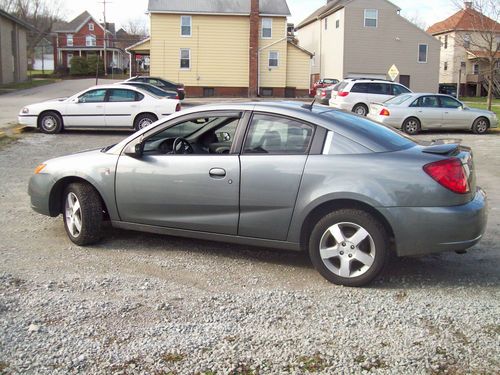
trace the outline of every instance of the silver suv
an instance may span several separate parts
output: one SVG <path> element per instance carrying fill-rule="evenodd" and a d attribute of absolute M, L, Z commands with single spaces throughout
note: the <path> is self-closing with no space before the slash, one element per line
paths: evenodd
<path fill-rule="evenodd" d="M 333 92 L 329 101 L 329 106 L 336 108 L 354 112 L 359 115 L 365 116 L 368 115 L 370 103 L 375 102 L 383 102 L 395 96 L 405 93 L 412 92 L 408 88 L 400 84 L 385 80 L 373 79 L 346 79 L 340 83 L 337 92 Z"/>

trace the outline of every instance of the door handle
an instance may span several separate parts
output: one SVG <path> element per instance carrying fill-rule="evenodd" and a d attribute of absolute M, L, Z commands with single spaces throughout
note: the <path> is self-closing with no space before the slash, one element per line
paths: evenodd
<path fill-rule="evenodd" d="M 209 172 L 210 177 L 217 178 L 222 178 L 226 176 L 226 172 L 224 169 L 220 168 L 211 168 Z"/>
<path fill-rule="evenodd" d="M 103 108 L 103 105 L 97 105 L 96 108 Z"/>

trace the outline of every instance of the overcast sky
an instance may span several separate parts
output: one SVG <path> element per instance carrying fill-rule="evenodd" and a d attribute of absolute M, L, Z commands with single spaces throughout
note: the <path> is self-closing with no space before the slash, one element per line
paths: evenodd
<path fill-rule="evenodd" d="M 417 20 L 427 26 L 446 18 L 457 11 L 451 0 L 393 0 L 392 2 L 401 8 L 404 15 Z M 115 22 L 118 27 L 128 23 L 129 20 L 141 20 L 147 23 L 147 17 L 145 13 L 147 9 L 148 0 L 106 0 L 107 4 L 107 18 L 108 22 Z M 84 1 L 66 0 L 60 0 L 62 5 L 62 12 L 66 20 L 70 20 L 78 15 L 85 10 L 88 10 L 92 15 L 100 20 L 103 18 L 103 0 L 88 0 Z M 288 21 L 297 24 L 307 16 L 318 8 L 326 4 L 326 0 L 287 0 L 290 10 L 292 14 Z"/>

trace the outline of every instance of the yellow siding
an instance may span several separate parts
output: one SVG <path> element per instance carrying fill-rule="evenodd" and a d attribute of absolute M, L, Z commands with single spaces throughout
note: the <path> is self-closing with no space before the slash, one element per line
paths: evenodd
<path fill-rule="evenodd" d="M 287 68 L 287 51 L 286 30 L 286 17 L 269 17 L 273 19 L 272 26 L 272 39 L 261 39 L 261 24 L 259 27 L 259 49 L 265 48 L 261 50 L 259 58 L 260 72 L 260 87 L 275 87 L 284 88 L 286 84 Z M 269 69 L 268 62 L 270 51 L 277 51 L 279 54 L 279 67 Z M 265 49 L 267 45 L 271 47 Z M 277 43 L 271 46 L 270 46 L 272 43 Z M 278 42 L 281 38 L 282 40 Z"/>
<path fill-rule="evenodd" d="M 310 55 L 301 50 L 290 43 L 287 43 L 287 63 L 286 86 L 289 87 L 294 87 L 297 89 L 308 89 L 309 85 L 311 66 L 311 60 Z"/>
<path fill-rule="evenodd" d="M 152 13 L 151 18 L 151 76 L 158 76 L 181 82 L 188 86 L 203 86 L 248 87 L 249 83 L 249 21 L 248 17 L 238 16 L 192 15 L 192 37 L 184 37 L 180 36 L 180 14 L 158 14 Z M 191 66 L 189 70 L 180 70 L 180 48 L 191 48 Z"/>
<path fill-rule="evenodd" d="M 139 44 L 134 47 L 129 49 L 130 52 L 139 51 L 146 51 L 150 50 L 150 39 Z"/>

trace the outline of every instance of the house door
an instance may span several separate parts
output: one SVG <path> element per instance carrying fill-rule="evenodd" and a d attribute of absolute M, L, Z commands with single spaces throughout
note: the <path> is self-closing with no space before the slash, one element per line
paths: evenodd
<path fill-rule="evenodd" d="M 410 76 L 408 75 L 400 75 L 399 83 L 405 86 L 410 89 Z"/>

